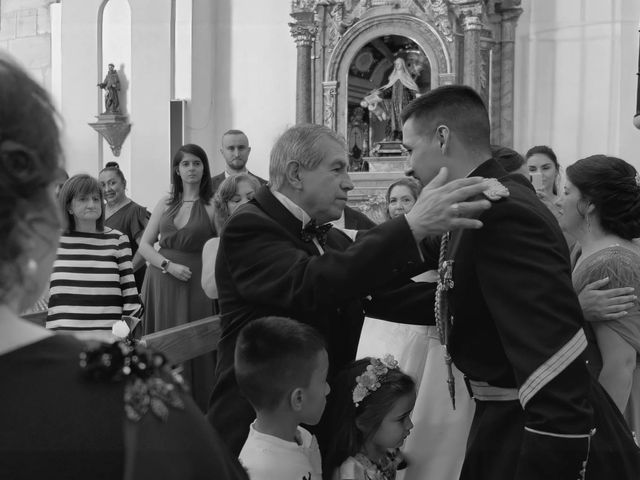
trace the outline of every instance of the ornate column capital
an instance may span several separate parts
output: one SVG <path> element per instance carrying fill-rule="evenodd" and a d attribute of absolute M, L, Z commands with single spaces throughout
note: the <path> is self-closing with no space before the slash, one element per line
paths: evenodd
<path fill-rule="evenodd" d="M 288 24 L 289 25 L 291 34 L 297 46 L 311 46 L 318 30 L 315 20 L 315 12 L 302 10 L 300 11 L 295 11 L 290 14 L 295 21 Z"/>
<path fill-rule="evenodd" d="M 484 28 L 482 21 L 482 17 L 485 12 L 485 3 L 481 0 L 449 0 L 454 13 L 460 20 L 464 31 L 475 30 L 480 30 Z"/>
<path fill-rule="evenodd" d="M 317 32 L 317 28 L 315 25 L 311 26 L 307 25 L 301 25 L 294 23 L 289 23 L 291 34 L 297 46 L 311 46 L 314 40 Z"/>

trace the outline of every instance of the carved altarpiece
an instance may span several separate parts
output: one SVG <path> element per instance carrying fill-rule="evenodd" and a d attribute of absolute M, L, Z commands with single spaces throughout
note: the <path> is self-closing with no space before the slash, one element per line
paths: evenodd
<path fill-rule="evenodd" d="M 351 155 L 354 182 L 357 188 L 349 198 L 356 204 L 366 201 L 373 205 L 379 203 L 379 196 L 393 179 L 403 175 L 406 159 L 399 145 L 382 138 L 381 128 L 371 111 L 356 110 L 362 98 L 385 84 L 396 58 L 403 58 L 421 93 L 441 85 L 456 83 L 471 85 L 482 95 L 490 111 L 493 143 L 511 146 L 513 141 L 513 94 L 515 29 L 521 12 L 520 0 L 293 0 L 291 15 L 294 21 L 289 24 L 298 48 L 297 92 L 297 122 L 311 122 L 328 125 L 346 138 L 351 151 L 356 144 L 363 157 L 359 159 Z M 358 172 L 368 159 L 375 162 L 369 172 Z"/>

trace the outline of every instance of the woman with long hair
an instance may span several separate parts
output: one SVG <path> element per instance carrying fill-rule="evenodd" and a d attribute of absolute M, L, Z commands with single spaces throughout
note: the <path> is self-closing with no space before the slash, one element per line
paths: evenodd
<path fill-rule="evenodd" d="M 525 156 L 531 180 L 538 196 L 554 215 L 558 219 L 562 212 L 560 205 L 560 198 L 558 194 L 558 190 L 560 181 L 560 166 L 556 154 L 550 147 L 543 145 L 539 145 L 533 147 L 528 150 Z"/>
<path fill-rule="evenodd" d="M 172 161 L 172 189 L 170 194 L 159 201 L 154 209 L 140 242 L 139 251 L 149 264 L 142 290 L 142 297 L 145 308 L 144 326 L 147 334 L 204 318 L 213 315 L 212 303 L 203 290 L 200 283 L 202 267 L 201 253 L 205 242 L 216 234 L 213 222 L 213 208 L 210 171 L 207 155 L 200 146 L 188 144 L 179 148 Z M 192 361 L 185 366 L 185 374 L 192 387 L 195 400 L 201 408 L 205 409 L 213 380 L 213 361 L 209 355 Z M 158 251 L 153 247 L 157 241 L 160 247 Z"/>

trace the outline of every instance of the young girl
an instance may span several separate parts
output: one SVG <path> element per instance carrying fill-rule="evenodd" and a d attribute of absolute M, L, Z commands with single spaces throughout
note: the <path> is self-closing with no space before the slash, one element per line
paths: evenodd
<path fill-rule="evenodd" d="M 381 358 L 368 357 L 356 361 L 335 377 L 325 413 L 332 436 L 326 439 L 326 444 L 323 470 L 325 479 L 338 480 L 395 480 L 397 468 L 404 463 L 399 448 L 404 442 L 413 427 L 410 417 L 416 398 L 415 384 L 412 378 L 400 371 L 397 363 L 391 354 Z"/>

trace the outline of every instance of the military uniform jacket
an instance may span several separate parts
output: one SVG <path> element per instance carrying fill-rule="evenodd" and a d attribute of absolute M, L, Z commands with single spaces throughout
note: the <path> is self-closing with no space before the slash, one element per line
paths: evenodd
<path fill-rule="evenodd" d="M 253 201 L 240 207 L 228 221 L 222 233 L 216 264 L 216 275 L 221 313 L 222 335 L 219 345 L 216 377 L 208 418 L 229 444 L 234 454 L 238 454 L 247 435 L 249 426 L 255 415 L 246 400 L 241 396 L 235 381 L 233 363 L 235 343 L 240 329 L 253 319 L 274 315 L 289 317 L 315 327 L 326 338 L 331 375 L 354 359 L 365 312 L 378 318 L 406 323 L 433 324 L 433 290 L 416 283 L 410 283 L 409 278 L 421 261 L 420 252 L 405 218 L 400 217 L 367 231 L 354 242 L 338 229 L 330 229 L 322 256 L 314 242 L 304 242 L 301 237 L 302 224 L 274 196 L 267 187 L 261 187 Z"/>
<path fill-rule="evenodd" d="M 592 451 L 610 435 L 615 435 L 626 452 L 620 452 L 622 465 L 625 457 L 637 468 L 637 453 L 615 410 L 599 385 L 594 385 L 581 356 L 587 344 L 583 328 L 582 312 L 571 282 L 569 252 L 557 221 L 537 197 L 529 182 L 521 175 L 508 175 L 495 160 L 488 160 L 469 175 L 498 178 L 511 195 L 492 203 L 492 207 L 481 215 L 482 229 L 452 233 L 448 257 L 454 257 L 453 276 L 454 285 L 448 298 L 454 318 L 448 347 L 454 362 L 468 379 L 486 382 L 494 386 L 517 389 L 519 401 L 479 403 L 469 439 L 467 456 L 461 479 L 579 479 L 591 449 L 591 465 L 599 455 Z M 608 460 L 618 461 L 617 452 L 608 451 Z M 436 254 L 435 243 L 427 246 L 431 257 Z M 606 418 L 607 426 L 600 426 L 602 418 Z M 590 434 L 598 427 L 592 442 Z M 586 478 L 602 478 L 589 475 L 588 469 Z"/>

